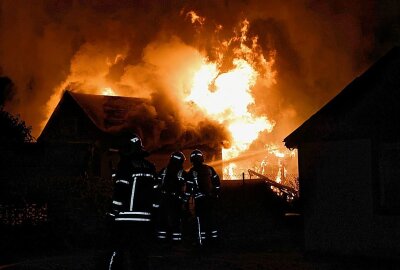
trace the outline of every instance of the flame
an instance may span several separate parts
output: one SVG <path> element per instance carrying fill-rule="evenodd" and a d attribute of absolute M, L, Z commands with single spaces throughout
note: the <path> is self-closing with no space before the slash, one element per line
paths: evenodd
<path fill-rule="evenodd" d="M 195 11 L 190 11 L 186 13 L 186 16 L 190 18 L 192 24 L 199 23 L 197 24 L 203 25 L 205 21 L 205 18 L 198 15 L 197 15 Z"/>
<path fill-rule="evenodd" d="M 228 177 L 226 178 L 229 179 L 234 179 L 236 178 L 236 174 L 235 169 L 236 171 L 237 166 L 236 164 L 232 162 L 233 163 L 229 163 L 224 169 L 224 176 Z"/>
<path fill-rule="evenodd" d="M 295 149 L 291 150 L 286 148 L 287 147 L 281 146 L 281 147 L 276 144 L 270 143 L 272 144 L 269 144 L 265 145 L 266 151 L 270 154 L 271 154 L 280 159 L 287 157 L 295 157 L 296 155 L 296 151 Z"/>
<path fill-rule="evenodd" d="M 286 176 L 286 172 L 287 172 L 283 165 L 281 160 L 280 159 L 278 165 L 279 167 L 278 172 L 276 177 L 275 180 L 277 183 L 281 183 L 282 181 Z"/>
<path fill-rule="evenodd" d="M 277 145 L 272 143 L 264 146 L 268 155 L 268 159 L 272 166 L 269 166 L 267 173 L 263 169 L 263 175 L 268 175 L 278 183 L 285 185 L 290 186 L 298 190 L 298 186 L 296 182 L 296 178 L 288 174 L 288 170 L 287 165 L 291 160 L 291 158 L 295 157 L 297 152 L 296 150 L 290 150 L 286 148 Z M 281 195 L 279 189 L 273 188 L 271 189 L 278 194 Z M 264 159 L 261 163 L 265 162 Z"/>
<path fill-rule="evenodd" d="M 285 157 L 285 153 L 284 153 L 278 149 L 269 149 L 269 153 L 270 153 L 274 155 L 279 158 L 283 158 Z"/>
<path fill-rule="evenodd" d="M 110 87 L 106 87 L 102 89 L 102 95 L 111 96 L 116 96 L 116 94 L 112 88 Z"/>
<path fill-rule="evenodd" d="M 256 36 L 251 37 L 247 36 L 250 25 L 249 20 L 244 20 L 233 30 L 234 35 L 229 39 L 215 41 L 214 56 L 213 61 L 198 49 L 184 45 L 174 39 L 168 44 L 153 43 L 148 45 L 144 52 L 142 64 L 134 66 L 124 63 L 128 54 L 128 48 L 123 47 L 116 47 L 111 50 L 107 50 L 107 46 L 96 45 L 91 43 L 85 43 L 71 61 L 70 74 L 55 90 L 47 104 L 48 112 L 48 119 L 60 98 L 64 89 L 93 94 L 135 96 L 148 94 L 148 96 L 159 87 L 163 88 L 174 89 L 180 102 L 192 103 L 208 117 L 224 125 L 231 134 L 230 148 L 223 150 L 222 154 L 223 160 L 234 159 L 248 150 L 250 146 L 259 136 L 261 132 L 271 132 L 275 124 L 265 115 L 256 115 L 250 111 L 250 106 L 256 102 L 252 92 L 255 86 L 267 89 L 276 83 L 276 72 L 273 67 L 275 60 L 275 52 L 271 51 L 265 56 Z M 193 11 L 183 13 L 196 26 L 205 24 L 206 19 L 198 15 Z M 111 68 L 125 66 L 124 72 L 119 81 L 111 80 Z M 224 27 L 217 23 L 215 32 L 219 32 Z M 172 51 L 165 48 L 176 48 Z M 174 59 L 173 64 L 169 59 Z M 164 74 L 169 74 L 168 79 Z M 175 72 L 172 76 L 171 70 Z"/>
<path fill-rule="evenodd" d="M 245 43 L 248 39 L 246 35 L 249 27 L 249 22 L 245 19 L 241 25 L 239 30 L 240 36 L 236 36 L 229 40 L 221 43 L 221 49 L 219 47 L 218 60 L 214 62 L 210 61 L 205 57 L 201 66 L 194 76 L 193 83 L 190 93 L 185 100 L 193 102 L 211 118 L 226 126 L 232 136 L 231 147 L 228 149 L 223 149 L 223 160 L 231 159 L 236 157 L 248 149 L 252 142 L 258 138 L 259 134 L 263 131 L 271 132 L 274 126 L 274 122 L 270 121 L 266 116 L 256 116 L 249 112 L 249 105 L 256 103 L 252 94 L 252 89 L 258 81 L 263 78 L 268 81 L 268 86 L 276 83 L 275 79 L 275 72 L 272 71 L 273 55 L 271 55 L 271 61 L 266 61 L 264 55 L 260 52 L 256 37 L 251 39 L 253 44 L 249 48 Z M 222 61 L 226 58 L 227 48 L 236 42 L 240 42 L 238 46 L 234 47 L 233 51 L 234 57 L 231 64 L 232 68 L 227 71 L 221 72 Z M 256 68 L 261 65 L 261 73 Z"/>

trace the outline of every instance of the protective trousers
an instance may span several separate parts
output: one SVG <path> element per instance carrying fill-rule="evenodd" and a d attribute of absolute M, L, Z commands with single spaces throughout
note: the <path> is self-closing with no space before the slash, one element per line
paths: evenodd
<path fill-rule="evenodd" d="M 149 245 L 150 245 L 152 228 L 149 222 L 115 222 L 113 225 L 111 244 L 111 251 L 108 255 L 107 265 L 109 270 L 124 269 L 149 269 L 148 253 Z"/>
<path fill-rule="evenodd" d="M 160 240 L 171 240 L 174 242 L 180 242 L 182 239 L 181 223 L 182 213 L 181 215 L 182 209 L 182 201 L 176 197 L 172 195 L 164 194 L 162 197 L 160 205 L 158 222 L 157 227 L 157 238 Z"/>
<path fill-rule="evenodd" d="M 218 200 L 210 196 L 204 196 L 199 198 L 195 199 L 195 210 L 197 230 L 196 232 L 199 245 L 203 245 L 207 243 L 215 242 L 219 237 L 219 232 L 217 226 L 217 204 Z"/>

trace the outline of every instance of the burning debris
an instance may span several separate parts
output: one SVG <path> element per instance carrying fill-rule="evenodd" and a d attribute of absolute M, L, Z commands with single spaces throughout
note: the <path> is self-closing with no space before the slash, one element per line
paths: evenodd
<path fill-rule="evenodd" d="M 272 183 L 271 188 L 274 192 L 290 201 L 297 197 L 299 188 L 298 180 L 297 161 L 297 155 L 296 150 L 291 150 L 279 148 L 275 145 L 266 145 L 265 149 L 245 155 L 244 157 L 238 159 L 228 160 L 228 165 L 224 166 L 223 177 L 226 180 L 237 180 L 252 179 L 253 175 L 257 178 L 263 179 L 270 184 Z"/>
<path fill-rule="evenodd" d="M 272 180 L 266 176 L 258 173 L 252 170 L 248 170 L 250 177 L 255 176 L 265 181 L 267 185 L 269 185 L 271 189 L 272 190 L 280 197 L 284 197 L 287 202 L 291 202 L 299 197 L 299 192 L 298 185 L 295 187 L 279 183 L 276 181 Z"/>

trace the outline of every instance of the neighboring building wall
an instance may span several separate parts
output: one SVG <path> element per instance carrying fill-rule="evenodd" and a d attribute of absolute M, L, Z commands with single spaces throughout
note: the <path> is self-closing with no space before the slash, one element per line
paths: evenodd
<path fill-rule="evenodd" d="M 376 143 L 374 147 L 376 156 L 377 164 L 374 173 L 375 183 L 374 187 L 375 193 L 374 218 L 372 221 L 373 234 L 372 235 L 375 253 L 400 257 L 400 198 L 399 194 L 400 190 L 400 144 L 398 137 L 394 139 L 386 139 Z"/>
<path fill-rule="evenodd" d="M 299 146 L 300 195 L 304 202 L 305 247 L 307 251 L 319 251 L 343 253 L 347 254 L 364 253 L 374 249 L 376 244 L 373 236 L 378 228 L 374 228 L 372 182 L 371 167 L 372 163 L 371 154 L 371 144 L 369 140 L 352 141 L 343 141 L 303 144 Z"/>

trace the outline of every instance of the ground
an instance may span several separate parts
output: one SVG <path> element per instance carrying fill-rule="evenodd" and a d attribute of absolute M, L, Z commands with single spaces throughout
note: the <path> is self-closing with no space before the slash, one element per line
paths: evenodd
<path fill-rule="evenodd" d="M 223 185 L 225 191 L 221 197 L 220 222 L 222 233 L 221 241 L 216 246 L 200 247 L 194 245 L 194 239 L 190 232 L 193 225 L 189 218 L 184 229 L 186 237 L 182 243 L 174 245 L 161 244 L 154 241 L 150 246 L 149 261 L 149 269 L 187 269 L 234 270 L 247 269 L 251 270 L 270 269 L 312 270 L 355 269 L 399 269 L 398 262 L 371 258 L 341 257 L 336 255 L 308 254 L 304 252 L 301 215 L 288 214 L 296 210 L 275 197 L 262 182 L 244 183 L 235 182 Z M 107 247 L 101 239 L 101 234 L 91 241 L 99 245 L 88 244 L 82 243 L 88 240 L 60 245 L 58 239 L 56 246 L 50 241 L 40 243 L 37 237 L 18 239 L 18 243 L 26 241 L 24 245 L 11 245 L 16 236 L 8 237 L 8 243 L 2 243 L 3 250 L 0 256 L 0 269 L 12 270 L 17 269 L 25 269 L 42 270 L 59 269 L 78 270 L 107 269 Z"/>

